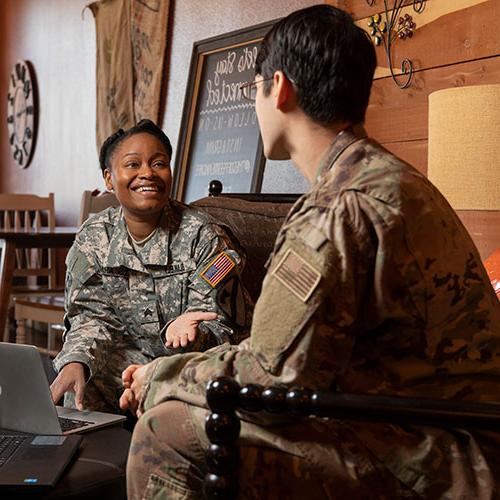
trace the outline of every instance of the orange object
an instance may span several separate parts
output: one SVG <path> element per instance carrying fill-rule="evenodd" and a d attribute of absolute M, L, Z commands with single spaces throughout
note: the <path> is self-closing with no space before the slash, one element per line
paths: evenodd
<path fill-rule="evenodd" d="M 500 247 L 490 255 L 486 260 L 484 264 L 493 287 L 500 301 Z"/>

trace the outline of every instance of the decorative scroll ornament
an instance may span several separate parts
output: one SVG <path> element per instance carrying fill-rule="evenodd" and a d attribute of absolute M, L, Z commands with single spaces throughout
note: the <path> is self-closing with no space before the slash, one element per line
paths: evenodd
<path fill-rule="evenodd" d="M 401 69 L 402 75 L 398 76 L 394 73 L 392 57 L 392 45 L 398 40 L 405 40 L 412 37 L 417 24 L 413 20 L 412 16 L 408 14 L 401 16 L 401 10 L 405 3 L 405 0 L 394 0 L 392 10 L 388 5 L 388 0 L 384 0 L 384 13 L 371 16 L 367 24 L 371 29 L 370 34 L 376 46 L 383 43 L 387 58 L 388 65 L 392 78 L 399 88 L 403 89 L 408 87 L 411 82 L 413 74 L 413 65 L 412 61 L 406 58 L 402 62 Z M 423 11 L 426 0 L 413 0 L 413 9 L 417 14 Z M 369 6 L 373 6 L 376 0 L 365 0 Z"/>

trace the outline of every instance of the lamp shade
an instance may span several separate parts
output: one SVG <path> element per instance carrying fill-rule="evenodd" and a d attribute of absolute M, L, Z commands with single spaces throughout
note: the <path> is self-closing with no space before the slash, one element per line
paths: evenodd
<path fill-rule="evenodd" d="M 500 210 L 500 84 L 444 89 L 430 94 L 429 99 L 428 175 L 429 178 L 448 200 L 454 209 L 471 210 Z"/>

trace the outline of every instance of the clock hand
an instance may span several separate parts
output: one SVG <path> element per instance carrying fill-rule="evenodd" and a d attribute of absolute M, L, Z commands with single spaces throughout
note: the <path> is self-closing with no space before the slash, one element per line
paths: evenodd
<path fill-rule="evenodd" d="M 16 113 L 16 118 L 20 117 L 21 115 L 27 111 L 27 108 L 26 107 L 24 108 L 20 111 Z"/>

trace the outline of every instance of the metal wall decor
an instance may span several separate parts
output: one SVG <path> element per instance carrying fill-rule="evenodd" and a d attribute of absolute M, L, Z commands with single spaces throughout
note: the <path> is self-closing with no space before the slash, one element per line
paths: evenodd
<path fill-rule="evenodd" d="M 377 46 L 383 43 L 387 58 L 389 68 L 392 78 L 398 87 L 402 89 L 406 88 L 410 85 L 413 74 L 413 62 L 407 58 L 403 59 L 401 66 L 402 75 L 398 76 L 394 73 L 392 57 L 392 46 L 398 40 L 404 40 L 412 37 L 416 24 L 408 13 L 403 16 L 400 15 L 402 7 L 406 4 L 405 0 L 394 0 L 392 8 L 388 7 L 388 0 L 384 0 L 384 13 L 374 15 L 369 18 L 368 25 L 371 29 L 370 34 L 374 42 Z M 426 0 L 413 0 L 412 4 L 413 10 L 417 13 L 421 13 L 424 8 Z M 373 6 L 376 0 L 365 0 L 369 6 Z"/>

